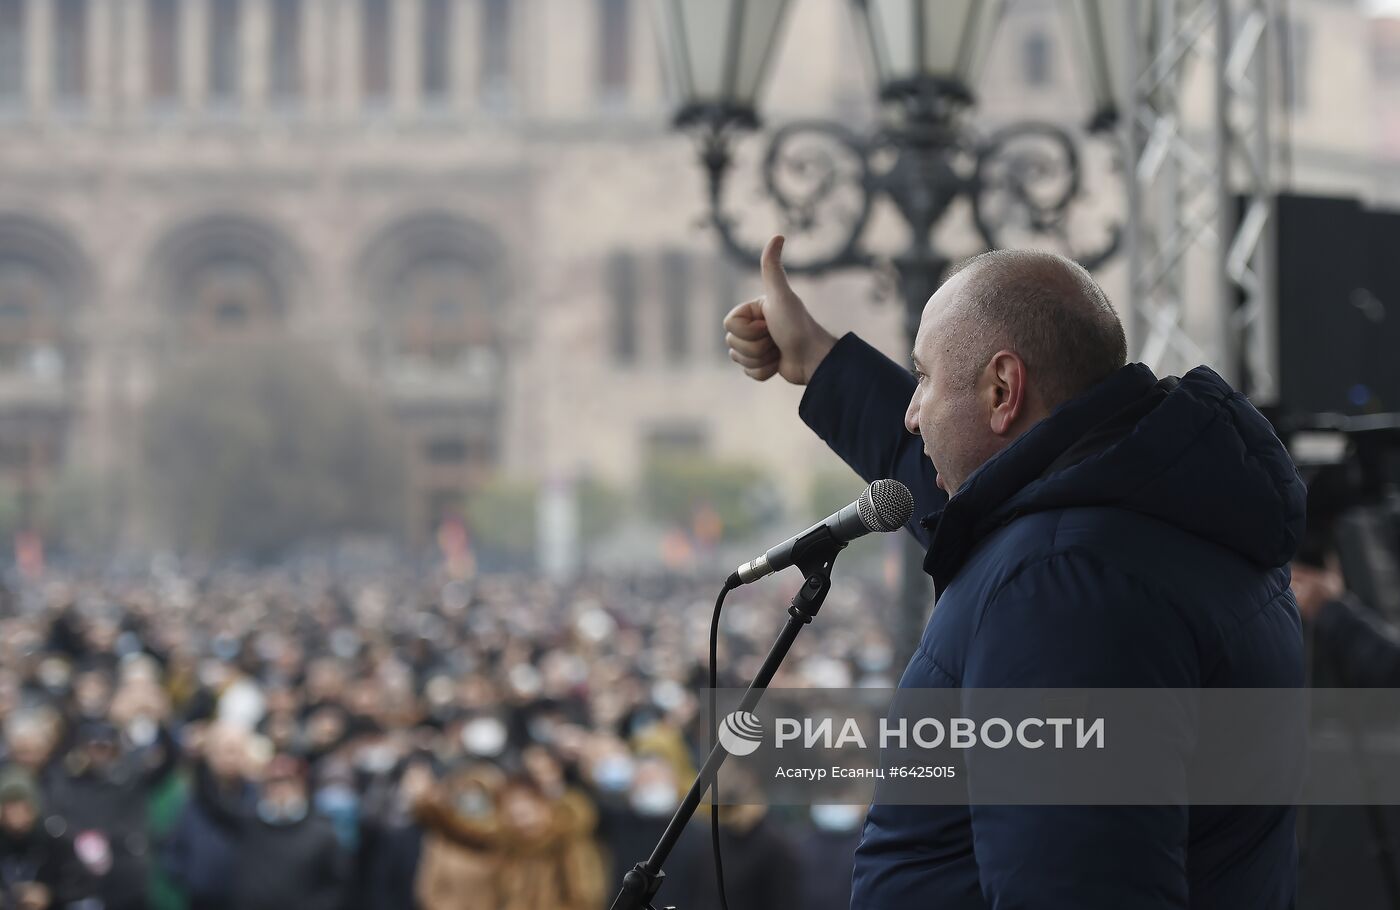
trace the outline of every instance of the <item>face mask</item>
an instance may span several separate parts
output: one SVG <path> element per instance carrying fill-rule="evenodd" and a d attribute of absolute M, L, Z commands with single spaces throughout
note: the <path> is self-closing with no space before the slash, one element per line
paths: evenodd
<path fill-rule="evenodd" d="M 206 662 L 200 666 L 198 673 L 200 684 L 206 688 L 213 689 L 219 689 L 227 680 L 227 669 L 217 662 Z"/>
<path fill-rule="evenodd" d="M 258 805 L 258 814 L 260 819 L 269 825 L 282 826 L 293 824 L 302 820 L 307 816 L 308 807 L 305 798 L 298 798 L 281 805 L 265 799 L 260 801 Z"/>
<path fill-rule="evenodd" d="M 392 745 L 386 743 L 367 747 L 360 751 L 357 762 L 361 769 L 371 773 L 380 774 L 385 773 L 394 766 L 396 759 L 396 753 Z"/>
<path fill-rule="evenodd" d="M 463 728 L 461 736 L 462 744 L 467 751 L 479 757 L 494 757 L 500 755 L 506 745 L 507 733 L 505 726 L 500 720 L 493 718 L 479 718 L 466 724 Z"/>
<path fill-rule="evenodd" d="M 349 787 L 339 784 L 334 784 L 321 788 L 316 795 L 316 807 L 325 814 L 336 814 L 352 812 L 357 808 L 358 798 L 355 792 Z"/>
<path fill-rule="evenodd" d="M 358 637 L 351 629 L 337 628 L 330 636 L 330 649 L 336 656 L 347 660 L 354 657 L 359 652 L 360 642 Z"/>
<path fill-rule="evenodd" d="M 601 790 L 615 793 L 627 790 L 631 783 L 634 775 L 633 763 L 627 757 L 620 755 L 604 758 L 595 765 L 593 772 L 593 779 L 595 783 Z"/>
<path fill-rule="evenodd" d="M 492 807 L 490 799 L 487 794 L 477 787 L 472 787 L 459 794 L 454 801 L 454 806 L 459 814 L 467 817 L 476 818 L 484 817 L 490 814 Z"/>
<path fill-rule="evenodd" d="M 511 685 L 519 694 L 527 697 L 539 694 L 542 684 L 540 673 L 528 664 L 517 664 L 508 672 L 508 679 Z"/>
<path fill-rule="evenodd" d="M 454 698 L 455 693 L 453 683 L 447 676 L 436 676 L 428 681 L 424 690 L 425 695 L 430 704 L 438 708 L 450 706 Z"/>
<path fill-rule="evenodd" d="M 847 832 L 856 830 L 860 825 L 866 810 L 862 806 L 839 804 L 818 804 L 811 807 L 810 814 L 813 824 L 820 830 L 830 832 Z"/>
<path fill-rule="evenodd" d="M 527 729 L 530 736 L 535 742 L 544 743 L 549 743 L 553 741 L 555 725 L 553 720 L 542 718 L 532 718 L 527 725 Z"/>
<path fill-rule="evenodd" d="M 151 745 L 155 741 L 158 731 L 157 723 L 145 716 L 137 716 L 126 726 L 126 736 L 133 746 L 141 748 Z"/>
<path fill-rule="evenodd" d="M 139 653 L 142 648 L 142 642 L 139 636 L 132 632 L 128 631 L 122 633 L 115 642 L 114 649 L 118 655 L 124 656 Z"/>
<path fill-rule="evenodd" d="M 686 691 L 681 685 L 672 680 L 663 680 L 656 683 L 651 690 L 652 700 L 661 708 L 666 711 L 672 711 L 680 707 L 686 699 Z"/>
<path fill-rule="evenodd" d="M 660 719 L 659 713 L 653 706 L 644 706 L 633 713 L 630 719 L 629 728 L 629 736 L 636 736 L 642 734 L 650 727 L 657 723 Z"/>
<path fill-rule="evenodd" d="M 666 816 L 672 812 L 676 804 L 676 794 L 673 787 L 664 783 L 658 783 L 645 786 L 633 792 L 631 799 L 632 808 L 641 815 L 648 817 L 655 817 Z"/>
<path fill-rule="evenodd" d="M 51 692 L 61 692 L 66 691 L 71 679 L 71 675 L 68 665 L 58 660 L 48 659 L 41 663 L 37 672 L 37 676 L 42 686 Z"/>
<path fill-rule="evenodd" d="M 882 672 L 888 669 L 892 662 L 892 652 L 887 646 L 877 644 L 863 647 L 858 655 L 857 660 L 861 668 L 868 673 L 875 673 Z"/>

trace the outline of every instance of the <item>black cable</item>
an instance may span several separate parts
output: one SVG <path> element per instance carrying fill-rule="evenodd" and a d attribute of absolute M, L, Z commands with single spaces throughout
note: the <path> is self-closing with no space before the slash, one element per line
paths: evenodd
<path fill-rule="evenodd" d="M 717 678 L 717 648 L 719 624 L 724 600 L 728 592 L 736 587 L 736 577 L 732 575 L 719 594 L 715 604 L 710 628 L 709 645 L 709 747 L 712 752 L 716 745 L 717 733 L 716 700 Z M 718 895 L 721 910 L 728 910 L 722 867 L 718 802 L 718 768 L 710 785 L 711 837 Z"/>

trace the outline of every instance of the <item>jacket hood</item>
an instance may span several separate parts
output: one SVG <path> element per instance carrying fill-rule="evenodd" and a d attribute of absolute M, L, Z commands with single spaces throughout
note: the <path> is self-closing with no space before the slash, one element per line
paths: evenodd
<path fill-rule="evenodd" d="M 1180 378 L 1157 379 L 1143 363 L 1127 365 L 1080 396 L 1064 404 L 976 470 L 943 508 L 922 520 L 933 533 L 925 567 L 942 588 L 978 540 L 1020 515 L 1047 510 L 1089 506 L 1110 506 L 1142 513 L 1228 548 L 1260 567 L 1276 567 L 1291 560 L 1303 535 L 1306 491 L 1288 453 L 1265 418 L 1210 368 L 1201 365 Z"/>

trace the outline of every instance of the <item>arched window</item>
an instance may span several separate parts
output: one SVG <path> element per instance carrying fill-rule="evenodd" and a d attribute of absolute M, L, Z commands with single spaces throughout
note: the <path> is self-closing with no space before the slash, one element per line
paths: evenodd
<path fill-rule="evenodd" d="M 0 382 L 22 381 L 27 388 L 61 390 L 72 372 L 76 353 L 76 310 L 85 286 L 85 267 L 75 246 L 57 228 L 21 217 L 5 216 L 0 217 Z"/>
<path fill-rule="evenodd" d="M 301 273 L 301 262 L 288 238 L 274 227 L 240 215 L 215 215 L 172 228 L 156 251 L 152 275 L 159 298 L 168 315 L 173 338 L 198 342 L 238 340 L 276 332 L 283 323 Z"/>
<path fill-rule="evenodd" d="M 224 339 L 258 333 L 281 321 L 282 311 L 280 293 L 275 282 L 259 263 L 235 258 L 210 262 L 195 270 L 187 279 L 187 330 L 193 335 L 209 339 Z"/>
<path fill-rule="evenodd" d="M 69 326 L 67 310 L 58 278 L 45 265 L 20 258 L 9 258 L 0 253 L 0 377 L 22 377 L 27 380 L 46 384 L 62 382 L 65 373 Z"/>
<path fill-rule="evenodd" d="M 466 259 L 448 256 L 432 256 L 406 266 L 402 276 L 403 296 L 393 305 L 397 356 L 422 363 L 436 369 L 471 368 L 489 353 L 495 342 L 494 329 L 485 296 L 487 292 L 485 276 Z"/>
<path fill-rule="evenodd" d="M 499 241 L 485 228 L 449 215 L 428 214 L 409 217 L 384 231 L 367 249 L 362 266 L 363 285 L 368 289 L 375 324 L 374 345 L 382 365 L 397 385 L 409 386 L 429 379 L 444 388 L 475 389 L 473 394 L 490 393 L 499 376 L 503 342 L 500 317 L 503 307 Z"/>

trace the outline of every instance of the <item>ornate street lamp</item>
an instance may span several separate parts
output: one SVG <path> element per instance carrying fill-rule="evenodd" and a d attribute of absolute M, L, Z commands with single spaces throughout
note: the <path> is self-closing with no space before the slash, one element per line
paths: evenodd
<path fill-rule="evenodd" d="M 933 246 L 933 231 L 956 201 L 967 202 L 975 229 L 987 247 L 998 248 L 1007 229 L 1052 239 L 1091 270 L 1115 254 L 1121 241 L 1121 227 L 1113 222 L 1086 250 L 1070 230 L 1070 211 L 1083 200 L 1079 144 L 1065 127 L 1047 122 L 1021 122 L 981 135 L 967 122 L 979 70 L 1004 8 L 1001 0 L 849 0 L 878 77 L 881 114 L 876 128 L 863 134 L 842 123 L 812 119 L 782 125 L 770 138 L 760 166 L 765 192 L 793 235 L 821 233 L 825 241 L 813 256 L 784 263 L 791 273 L 819 273 L 848 268 L 890 268 L 905 304 L 905 327 L 912 340 L 924 304 L 936 289 L 951 260 Z M 656 0 L 664 55 L 680 103 L 675 125 L 696 134 L 708 180 L 709 220 L 728 254 L 751 266 L 760 258 L 758 244 L 741 238 L 723 200 L 738 135 L 759 126 L 756 100 L 790 0 Z M 1138 0 L 1061 0 L 1073 7 L 1075 30 L 1094 95 L 1094 129 L 1105 129 L 1115 123 L 1126 57 L 1116 52 L 1127 6 Z M 917 642 L 927 608 L 927 582 L 912 551 L 906 567 L 898 641 Z M 909 243 L 898 253 L 881 255 L 870 249 L 865 235 L 878 203 L 896 209 L 909 231 Z"/>
<path fill-rule="evenodd" d="M 1091 269 L 1111 257 L 1119 247 L 1120 229 L 1115 223 L 1095 249 L 1078 249 L 1069 234 L 1070 209 L 1082 199 L 1079 145 L 1063 126 L 1041 122 L 1020 122 L 981 137 L 964 121 L 975 100 L 973 87 L 1004 7 L 1001 0 L 850 0 L 859 27 L 865 35 L 885 111 L 878 129 L 863 135 L 838 122 L 805 120 L 788 124 L 773 132 L 761 168 L 767 197 L 777 206 L 790 232 L 800 235 L 818 228 L 836 238 L 812 258 L 787 263 L 791 273 L 820 273 L 838 269 L 891 266 L 906 304 L 906 321 L 911 339 L 923 306 L 950 263 L 932 244 L 932 232 L 955 201 L 968 201 L 974 226 L 988 248 L 999 247 L 1002 229 L 1013 224 L 1030 234 L 1058 237 L 1074 257 Z M 708 182 L 711 222 L 728 253 L 749 265 L 758 259 L 758 244 L 742 241 L 723 202 L 737 136 L 760 125 L 756 102 L 790 0 L 656 0 L 664 57 L 679 103 L 675 124 L 698 135 Z M 1113 123 L 1115 74 L 1122 67 L 1108 38 L 1130 0 L 1063 0 L 1074 8 L 1076 28 L 1095 96 L 1097 127 Z M 911 231 L 910 244 L 899 254 L 878 257 L 862 243 L 877 202 L 891 203 Z"/>
<path fill-rule="evenodd" d="M 677 126 L 706 125 L 722 128 L 730 127 L 753 128 L 758 125 L 755 104 L 789 0 L 658 0 L 665 56 L 668 61 L 673 90 L 681 105 L 676 116 Z"/>
<path fill-rule="evenodd" d="M 964 105 L 973 102 L 972 85 L 980 69 L 1002 10 L 1003 0 L 947 0 L 934 4 L 919 0 L 855 0 L 855 7 L 863 19 L 883 100 L 907 103 Z"/>

